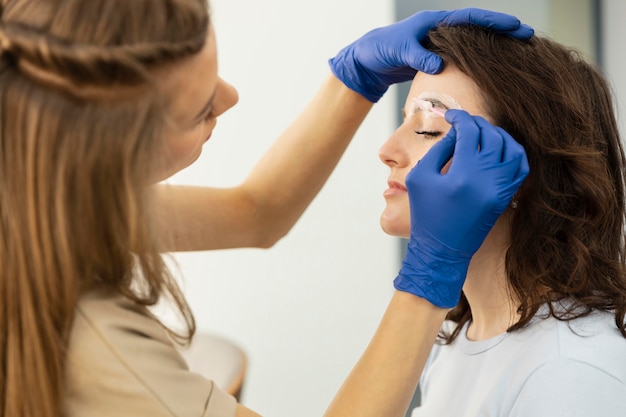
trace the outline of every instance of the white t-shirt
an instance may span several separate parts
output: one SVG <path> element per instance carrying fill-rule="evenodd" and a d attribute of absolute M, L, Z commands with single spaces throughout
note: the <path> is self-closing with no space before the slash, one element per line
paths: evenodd
<path fill-rule="evenodd" d="M 451 345 L 435 345 L 428 361 L 421 380 L 422 399 L 421 406 L 413 410 L 412 417 L 505 417 L 600 417 L 609 416 L 626 417 L 626 340 L 617 330 L 613 314 L 595 311 L 589 316 L 567 322 L 545 317 L 546 307 L 526 328 L 482 341 L 471 341 L 466 338 L 467 323 Z M 455 323 L 444 323 L 450 328 Z"/>

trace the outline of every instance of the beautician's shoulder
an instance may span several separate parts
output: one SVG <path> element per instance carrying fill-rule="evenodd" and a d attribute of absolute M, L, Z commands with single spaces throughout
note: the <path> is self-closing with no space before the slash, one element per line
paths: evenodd
<path fill-rule="evenodd" d="M 88 415 L 93 417 L 116 416 L 180 416 L 235 417 L 236 400 L 210 381 L 190 371 L 166 332 L 147 309 L 123 297 L 102 292 L 92 292 L 82 298 L 77 308 L 69 344 L 66 366 L 65 416 L 71 417 Z"/>

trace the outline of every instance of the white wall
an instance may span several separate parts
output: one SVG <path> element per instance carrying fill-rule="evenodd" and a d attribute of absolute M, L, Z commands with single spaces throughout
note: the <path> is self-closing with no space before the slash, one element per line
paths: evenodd
<path fill-rule="evenodd" d="M 329 182 L 289 235 L 271 250 L 234 250 L 176 255 L 199 329 L 223 335 L 241 344 L 247 351 L 250 362 L 243 403 L 266 417 L 321 416 L 345 377 L 366 346 L 392 293 L 392 281 L 398 270 L 398 243 L 379 230 L 378 219 L 384 203 L 382 193 L 386 186 L 387 170 L 377 158 L 377 150 L 394 128 L 393 100 L 391 96 L 382 100 L 370 114 Z M 372 28 L 392 22 L 393 10 L 390 1 L 371 2 L 364 8 L 361 0 L 320 0 L 313 2 L 270 0 L 212 0 L 213 20 L 216 26 L 220 75 L 239 89 L 240 103 L 220 119 L 216 130 L 197 163 L 174 178 L 171 182 L 225 186 L 236 184 L 244 178 L 263 152 L 305 105 L 329 73 L 327 62 L 340 48 Z"/>
<path fill-rule="evenodd" d="M 626 46 L 623 41 L 626 39 L 626 27 L 623 22 L 626 17 L 626 3 L 622 0 L 602 0 L 602 7 L 603 11 L 602 15 L 603 25 L 602 30 L 603 46 L 604 68 L 611 82 L 616 98 L 620 125 L 623 141 L 626 134 Z"/>

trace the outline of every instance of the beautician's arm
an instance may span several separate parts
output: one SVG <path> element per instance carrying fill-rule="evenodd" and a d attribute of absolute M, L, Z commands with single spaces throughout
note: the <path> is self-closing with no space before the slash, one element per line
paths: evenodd
<path fill-rule="evenodd" d="M 405 292 L 397 291 L 394 295 L 371 342 L 344 383 L 326 412 L 324 417 L 400 417 L 405 415 L 427 359 L 442 323 L 448 310 L 436 307 L 424 299 Z M 239 404 L 236 417 L 256 417 L 259 415 Z"/>
<path fill-rule="evenodd" d="M 354 134 L 373 104 L 347 87 L 331 74 L 313 99 L 301 114 L 270 148 L 241 185 L 231 188 L 192 187 L 161 185 L 157 186 L 159 217 L 162 221 L 166 250 L 203 250 L 242 247 L 270 247 L 289 231 L 319 191 L 338 162 Z"/>
<path fill-rule="evenodd" d="M 437 307 L 424 299 L 405 292 L 396 291 L 378 328 L 368 347 L 346 380 L 325 414 L 325 417 L 377 417 L 384 416 L 389 417 L 404 416 L 417 386 L 422 371 L 448 310 Z"/>

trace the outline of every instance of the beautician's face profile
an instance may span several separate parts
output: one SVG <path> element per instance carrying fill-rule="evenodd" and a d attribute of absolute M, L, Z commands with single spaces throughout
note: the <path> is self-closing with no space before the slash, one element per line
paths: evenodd
<path fill-rule="evenodd" d="M 490 119 L 482 108 L 479 89 L 473 81 L 455 67 L 447 65 L 441 73 L 434 75 L 418 72 L 413 81 L 403 109 L 403 123 L 388 139 L 379 150 L 379 159 L 391 169 L 388 179 L 388 187 L 383 194 L 387 204 L 380 218 L 381 228 L 390 235 L 408 238 L 410 233 L 410 216 L 408 195 L 405 185 L 405 177 L 417 163 L 435 143 L 442 139 L 451 127 L 442 117 L 433 112 L 419 108 L 420 100 L 430 101 L 436 108 L 444 110 L 452 108 L 461 108 L 473 115 L 479 115 Z"/>
<path fill-rule="evenodd" d="M 235 105 L 239 99 L 236 89 L 218 76 L 216 41 L 215 32 L 211 27 L 204 48 L 198 53 L 178 63 L 173 67 L 158 75 L 162 83 L 162 88 L 169 97 L 170 101 L 169 105 L 170 113 L 173 122 L 166 133 L 163 165 L 158 180 L 163 180 L 191 164 L 200 156 L 204 143 L 208 141 L 217 122 L 217 117 Z"/>

